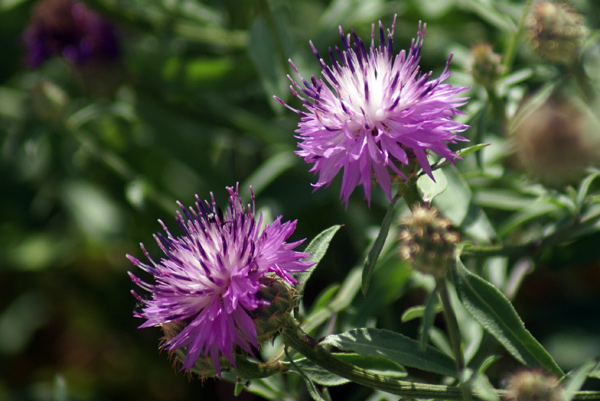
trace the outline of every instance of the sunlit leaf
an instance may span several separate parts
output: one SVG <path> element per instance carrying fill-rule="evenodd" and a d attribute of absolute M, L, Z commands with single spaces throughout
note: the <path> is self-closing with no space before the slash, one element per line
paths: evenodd
<path fill-rule="evenodd" d="M 341 227 L 341 225 L 335 225 L 319 233 L 309 244 L 305 250 L 305 251 L 311 255 L 309 260 L 315 264 L 304 272 L 294 274 L 294 278 L 298 281 L 299 286 L 299 290 L 302 294 L 304 286 L 314 271 L 325 254 L 331 241 L 337 232 Z"/>
<path fill-rule="evenodd" d="M 421 370 L 433 372 L 448 376 L 457 376 L 455 361 L 447 355 L 428 345 L 423 353 L 419 351 L 419 342 L 401 334 L 385 330 L 369 328 L 351 330 L 344 333 L 327 336 L 321 343 L 334 346 L 341 350 L 348 351 L 353 351 L 361 355 L 386 358 L 403 366 L 413 367 Z"/>
<path fill-rule="evenodd" d="M 443 172 L 444 171 L 440 169 L 432 171 L 435 181 L 431 179 L 428 175 L 421 175 L 417 180 L 417 187 L 422 198 L 424 202 L 429 203 L 437 196 L 445 191 L 448 185 L 447 181 Z"/>
<path fill-rule="evenodd" d="M 465 308 L 479 324 L 483 327 L 503 345 L 506 350 L 520 362 L 530 367 L 543 367 L 557 376 L 562 377 L 563 373 L 561 369 L 547 352 L 524 326 L 522 321 L 508 299 L 493 285 L 468 271 L 457 257 L 457 267 L 453 271 L 453 276 L 459 298 Z"/>
<path fill-rule="evenodd" d="M 474 203 L 471 190 L 465 180 L 454 166 L 450 166 L 444 170 L 448 184 L 448 188 L 434 199 L 434 203 L 440 210 L 444 216 L 450 219 L 453 223 L 461 228 L 478 240 L 488 242 L 495 238 L 496 234 L 488 218 L 481 208 Z"/>

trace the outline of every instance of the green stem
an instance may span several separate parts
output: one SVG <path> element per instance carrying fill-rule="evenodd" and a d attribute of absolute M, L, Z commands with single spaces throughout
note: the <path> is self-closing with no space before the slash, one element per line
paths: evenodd
<path fill-rule="evenodd" d="M 378 375 L 336 358 L 315 340 L 302 331 L 296 322 L 290 319 L 282 331 L 283 338 L 286 345 L 290 346 L 313 362 L 333 373 L 352 381 L 358 384 L 405 397 L 456 400 L 463 399 L 462 389 L 453 386 L 435 385 L 404 381 L 382 375 Z"/>
<path fill-rule="evenodd" d="M 526 17 L 532 4 L 532 0 L 527 0 L 524 6 L 524 8 L 515 32 L 507 49 L 504 59 L 503 71 L 502 73 L 504 77 L 512 69 L 512 65 L 514 61 L 516 55 L 517 45 L 519 42 L 519 38 L 525 22 Z"/>
<path fill-rule="evenodd" d="M 494 88 L 486 88 L 486 91 L 492 112 L 497 118 L 500 124 L 500 132 L 503 134 L 507 132 L 508 120 L 506 116 L 506 108 L 503 99 L 497 96 L 496 92 Z"/>
<path fill-rule="evenodd" d="M 442 301 L 444 317 L 446 322 L 447 331 L 458 370 L 461 373 L 465 371 L 465 362 L 462 350 L 460 333 L 457 319 L 452 306 L 449 295 L 447 281 L 442 278 L 437 281 L 437 287 L 439 288 L 441 301 Z M 469 389 L 465 386 L 461 384 L 461 388 L 464 401 L 471 401 L 471 395 Z"/>

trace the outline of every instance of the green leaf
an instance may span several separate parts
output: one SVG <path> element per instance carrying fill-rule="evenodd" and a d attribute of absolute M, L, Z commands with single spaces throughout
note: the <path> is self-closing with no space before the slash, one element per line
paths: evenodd
<path fill-rule="evenodd" d="M 478 323 L 500 342 L 508 352 L 520 362 L 530 367 L 542 367 L 559 377 L 563 377 L 563 372 L 553 359 L 525 327 L 510 301 L 493 285 L 468 271 L 457 257 L 457 267 L 452 271 L 457 293 L 462 304 Z"/>
<path fill-rule="evenodd" d="M 485 148 L 491 145 L 491 143 L 481 143 L 479 144 L 478 144 L 461 149 L 456 152 L 458 156 L 463 157 L 471 153 L 476 152 Z"/>
<path fill-rule="evenodd" d="M 246 388 L 245 381 L 239 380 L 237 380 L 235 384 L 234 391 L 234 396 L 239 396 Z"/>
<path fill-rule="evenodd" d="M 286 346 L 284 349 L 285 353 L 289 360 L 291 365 L 292 365 L 297 373 L 302 377 L 305 382 L 308 392 L 313 400 L 318 401 L 327 401 L 321 394 L 316 387 L 313 381 L 306 373 L 302 368 L 297 365 L 295 361 L 292 358 L 291 359 Z"/>
<path fill-rule="evenodd" d="M 500 399 L 495 389 L 489 380 L 487 376 L 478 372 L 474 372 L 473 376 L 469 380 L 469 384 L 472 388 L 474 393 L 479 398 L 486 401 L 499 401 Z"/>
<path fill-rule="evenodd" d="M 579 211 L 584 203 L 591 184 L 598 176 L 600 172 L 596 171 L 586 177 L 581 183 L 578 190 L 576 200 L 576 206 Z"/>
<path fill-rule="evenodd" d="M 487 22 L 507 34 L 512 34 L 516 29 L 516 25 L 510 17 L 496 8 L 495 6 L 497 2 L 493 2 L 488 0 L 461 0 L 461 5 L 469 9 Z"/>
<path fill-rule="evenodd" d="M 496 237 L 496 235 L 487 217 L 481 208 L 474 203 L 472 194 L 470 188 L 455 166 L 450 166 L 444 170 L 446 178 L 448 182 L 448 188 L 441 194 L 436 197 L 434 202 L 444 216 L 448 217 L 453 223 L 461 228 L 475 238 L 481 241 L 489 242 Z"/>
<path fill-rule="evenodd" d="M 19 121 L 26 119 L 28 115 L 28 104 L 29 96 L 25 91 L 21 91 L 6 87 L 0 87 L 0 117 L 5 117 Z"/>
<path fill-rule="evenodd" d="M 540 216 L 558 211 L 558 207 L 556 205 L 548 203 L 534 202 L 524 208 L 523 209 L 506 220 L 498 230 L 499 237 L 503 237 L 520 226 Z"/>
<path fill-rule="evenodd" d="M 63 376 L 57 373 L 54 378 L 52 387 L 53 401 L 68 401 L 68 396 L 67 385 L 65 380 Z"/>
<path fill-rule="evenodd" d="M 241 195 L 242 200 L 250 198 L 249 189 L 251 184 L 254 195 L 257 196 L 261 192 L 273 181 L 284 172 L 288 169 L 293 166 L 297 158 L 290 152 L 284 151 L 272 156 L 267 160 L 250 175 L 241 186 L 243 189 Z"/>
<path fill-rule="evenodd" d="M 287 31 L 277 29 L 278 27 L 274 22 L 277 18 L 282 19 L 287 19 L 286 13 L 278 12 L 277 16 L 273 15 L 259 16 L 255 18 L 250 29 L 249 43 L 247 48 L 251 59 L 255 65 L 257 71 L 261 79 L 262 85 L 269 102 L 273 102 L 273 105 L 280 105 L 272 99 L 272 95 L 277 94 L 284 97 L 284 101 L 288 94 L 288 83 L 284 70 L 282 60 L 282 44 L 279 39 L 285 35 Z"/>
<path fill-rule="evenodd" d="M 372 275 L 375 267 L 388 235 L 392 218 L 394 207 L 399 198 L 398 196 L 395 196 L 389 206 L 381 226 L 381 228 L 377 237 L 365 260 L 362 275 L 362 290 L 364 297 L 367 294 Z"/>
<path fill-rule="evenodd" d="M 425 305 L 420 305 L 408 308 L 403 314 L 401 318 L 402 324 L 412 320 L 423 317 L 425 310 Z M 443 311 L 443 306 L 439 303 L 435 305 L 435 312 L 436 314 Z"/>
<path fill-rule="evenodd" d="M 488 143 L 481 143 L 475 145 L 464 148 L 456 151 L 457 156 L 463 158 L 467 155 L 471 153 L 476 152 L 492 144 Z M 431 166 L 432 170 L 436 170 L 446 166 L 452 164 L 454 159 L 443 159 Z M 425 173 L 421 173 L 421 176 L 425 175 Z"/>
<path fill-rule="evenodd" d="M 356 366 L 369 371 L 375 374 L 384 375 L 388 377 L 402 378 L 407 376 L 406 368 L 386 358 L 367 356 L 351 353 L 332 353 L 334 357 L 342 361 Z M 306 358 L 302 358 L 294 361 L 295 365 L 314 382 L 320 385 L 329 386 L 335 386 L 344 384 L 350 381 L 323 368 Z"/>
<path fill-rule="evenodd" d="M 332 300 L 326 305 L 328 306 L 318 309 L 314 309 L 312 313 L 302 323 L 302 329 L 309 334 L 327 320 L 334 314 L 348 307 L 360 289 L 361 270 L 359 266 L 350 271 Z"/>
<path fill-rule="evenodd" d="M 593 378 L 600 379 L 600 362 L 596 364 L 596 365 L 588 374 L 588 376 Z"/>
<path fill-rule="evenodd" d="M 341 334 L 331 335 L 325 338 L 321 343 L 336 347 L 341 350 L 355 352 L 363 356 L 382 357 L 395 362 L 403 366 L 407 366 L 448 376 L 458 377 L 454 360 L 447 355 L 428 345 L 424 353 L 419 351 L 419 342 L 401 334 L 386 330 L 371 328 L 360 328 L 351 330 Z"/>
<path fill-rule="evenodd" d="M 332 300 L 340 288 L 340 284 L 338 283 L 327 287 L 320 293 L 314 301 L 312 305 L 312 310 L 318 310 L 327 306 Z"/>
<path fill-rule="evenodd" d="M 432 171 L 435 181 L 426 175 L 421 175 L 417 180 L 417 187 L 420 194 L 424 202 L 428 203 L 432 201 L 431 200 L 445 191 L 448 185 L 447 181 L 443 172 L 441 169 Z"/>
<path fill-rule="evenodd" d="M 428 294 L 425 304 L 425 307 L 423 317 L 421 320 L 419 328 L 419 338 L 420 342 L 419 351 L 424 352 L 429 342 L 429 335 L 430 331 L 433 326 L 435 316 L 437 312 L 438 306 L 444 307 L 440 304 L 438 304 L 438 292 L 439 291 L 435 290 Z"/>
<path fill-rule="evenodd" d="M 303 293 L 304 286 L 314 271 L 325 254 L 333 237 L 342 226 L 340 225 L 335 225 L 324 230 L 313 239 L 306 248 L 305 251 L 311 255 L 309 260 L 315 264 L 304 272 L 296 273 L 292 276 L 298 281 L 300 294 Z"/>
<path fill-rule="evenodd" d="M 564 393 L 562 401 L 571 401 L 574 397 L 577 391 L 579 391 L 587 378 L 594 370 L 600 366 L 600 362 L 596 360 L 592 360 L 585 363 L 581 366 L 571 371 L 560 380 L 564 383 Z"/>

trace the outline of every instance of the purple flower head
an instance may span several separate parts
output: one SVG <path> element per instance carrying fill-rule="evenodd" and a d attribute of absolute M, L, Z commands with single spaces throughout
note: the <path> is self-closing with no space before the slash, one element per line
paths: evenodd
<path fill-rule="evenodd" d="M 152 264 L 144 264 L 130 254 L 126 256 L 132 263 L 154 277 L 154 283 L 148 283 L 129 273 L 133 282 L 151 294 L 151 298 L 145 299 L 133 292 L 134 296 L 143 303 L 141 310 L 133 315 L 147 320 L 139 328 L 163 325 L 175 322 L 183 322 L 183 328 L 174 336 L 162 344 L 165 349 L 172 350 L 183 348 L 187 353 L 182 369 L 190 371 L 201 356 L 210 357 L 216 371 L 220 375 L 219 357 L 224 356 L 234 365 L 234 348 L 238 347 L 250 353 L 253 347 L 258 347 L 255 324 L 249 312 L 261 307 L 265 302 L 257 294 L 266 280 L 276 276 L 289 283 L 296 283 L 291 273 L 304 271 L 313 264 L 302 260 L 310 255 L 292 250 L 304 241 L 286 242 L 295 229 L 296 221 L 281 223 L 281 215 L 272 224 L 263 226 L 262 215 L 255 217 L 254 195 L 246 210 L 238 194 L 238 186 L 234 189 L 228 186 L 229 204 L 224 216 L 217 207 L 211 193 L 212 203 L 197 198 L 196 207 L 187 209 L 178 202 L 181 211 L 177 211 L 176 220 L 184 234 L 175 237 L 159 219 L 165 233 L 156 234 L 155 239 L 165 255 L 158 263 L 152 260 L 142 244 L 142 250 Z"/>
<path fill-rule="evenodd" d="M 431 168 L 427 158 L 428 151 L 432 151 L 442 157 L 453 160 L 458 157 L 446 144 L 468 140 L 454 132 L 464 132 L 469 126 L 453 121 L 452 117 L 463 113 L 456 108 L 466 103 L 467 98 L 453 98 L 467 88 L 455 88 L 443 82 L 449 77 L 449 60 L 439 78 L 431 79 L 431 72 L 424 74 L 419 69 L 420 54 L 426 27 L 420 23 L 416 39 L 412 41 L 410 49 L 394 55 L 393 46 L 394 19 L 391 29 L 387 31 L 387 42 L 383 26 L 379 21 L 379 46 L 375 46 L 375 26 L 372 27 L 371 44 L 368 48 L 353 30 L 347 37 L 339 27 L 344 48 L 329 49 L 331 67 L 324 62 L 311 42 L 311 47 L 322 68 L 322 78 L 312 77 L 310 83 L 301 77 L 302 85 L 291 79 L 291 90 L 303 103 L 305 110 L 296 110 L 278 99 L 284 105 L 301 116 L 296 137 L 301 140 L 297 154 L 313 165 L 310 171 L 320 174 L 315 189 L 329 185 L 342 168 L 343 174 L 340 197 L 347 206 L 350 195 L 358 185 L 363 185 L 366 198 L 370 204 L 372 180 L 377 181 L 391 201 L 392 176 L 408 177 L 398 168 L 398 163 L 408 165 L 414 159 L 433 180 Z M 299 75 L 298 71 L 290 59 L 293 69 Z"/>
<path fill-rule="evenodd" d="M 116 59 L 120 55 L 120 51 L 115 28 L 111 23 L 88 8 L 82 3 L 75 0 L 43 0 L 35 6 L 32 18 L 23 38 L 24 43 L 27 50 L 26 62 L 29 67 L 36 68 L 53 55 L 60 55 L 76 66 L 81 66 L 92 61 Z"/>

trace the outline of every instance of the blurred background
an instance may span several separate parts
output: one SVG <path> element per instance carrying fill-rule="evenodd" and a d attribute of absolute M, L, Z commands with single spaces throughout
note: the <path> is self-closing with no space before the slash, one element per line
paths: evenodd
<path fill-rule="evenodd" d="M 465 134 L 475 142 L 485 140 L 507 143 L 501 124 L 484 126 L 481 117 L 486 106 L 485 91 L 470 75 L 470 47 L 482 41 L 491 42 L 498 53 L 504 52 L 522 10 L 522 1 L 428 0 L 306 0 L 293 2 L 282 0 L 88 0 L 1 0 L 0 5 L 0 247 L 0 400 L 153 400 L 234 399 L 231 383 L 191 378 L 173 368 L 166 352 L 159 352 L 159 329 L 139 329 L 132 312 L 136 305 L 127 271 L 134 268 L 125 258 L 126 252 L 141 258 L 140 242 L 144 242 L 153 256 L 161 257 L 151 235 L 159 230 L 158 218 L 173 228 L 176 199 L 187 205 L 194 203 L 194 193 L 206 200 L 212 191 L 221 205 L 226 199 L 225 187 L 239 182 L 246 201 L 252 184 L 258 206 L 271 216 L 283 215 L 285 220 L 299 219 L 294 239 L 311 238 L 332 224 L 344 224 L 325 259 L 326 269 L 318 270 L 306 290 L 307 307 L 324 288 L 342 281 L 351 267 L 359 264 L 384 215 L 388 202 L 378 188 L 370 209 L 357 188 L 346 211 L 338 198 L 340 177 L 328 188 L 313 193 L 310 183 L 316 181 L 303 161 L 294 154 L 297 116 L 274 100 L 273 94 L 299 108 L 288 89 L 289 57 L 306 78 L 320 71 L 307 41 L 311 40 L 322 54 L 339 42 L 338 25 L 354 30 L 368 42 L 372 24 L 381 19 L 386 28 L 397 13 L 395 49 L 408 48 L 421 19 L 428 24 L 421 69 L 440 74 L 450 53 L 454 51 L 452 85 L 470 86 L 473 100 L 464 120 L 474 127 Z M 564 347 L 568 338 L 583 348 L 583 358 L 600 351 L 598 338 L 600 269 L 596 233 L 582 241 L 545 256 L 550 266 L 517 303 L 533 326 L 531 331 Z M 406 306 L 422 302 L 422 293 L 409 291 L 407 268 L 392 258 L 389 275 L 374 280 L 374 299 L 355 298 L 350 311 L 398 330 L 414 333 L 416 326 L 401 327 L 398 317 Z M 527 93 L 560 75 L 560 70 L 542 64 L 529 47 L 519 45 L 515 70 L 531 72 L 506 98 L 515 110 Z M 503 186 L 508 191 L 518 192 L 513 184 L 525 173 L 512 163 L 507 145 L 482 161 L 504 171 L 493 179 L 473 182 L 485 188 Z M 484 196 L 478 198 L 495 226 L 515 210 Z M 599 11 L 592 1 L 573 2 L 592 28 L 598 26 Z M 556 294 L 552 308 L 555 318 L 549 325 L 549 306 L 543 300 Z M 556 326 L 561 319 L 574 330 L 557 333 Z M 466 163 L 461 169 L 480 171 L 482 164 Z M 259 399 L 247 393 L 237 399 Z"/>

